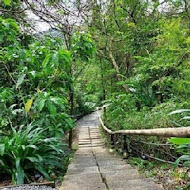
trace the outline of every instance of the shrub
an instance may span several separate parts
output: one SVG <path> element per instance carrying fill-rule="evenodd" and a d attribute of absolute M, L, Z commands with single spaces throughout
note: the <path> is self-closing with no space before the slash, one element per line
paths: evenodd
<path fill-rule="evenodd" d="M 62 168 L 63 166 L 61 163 L 63 156 L 67 154 L 63 151 L 65 148 L 65 144 L 58 138 L 52 137 L 48 137 L 44 136 L 45 129 L 40 128 L 31 124 L 26 127 L 21 125 L 17 131 L 15 128 L 12 128 L 10 136 L 2 137 L 0 144 L 0 168 L 12 177 L 13 183 L 19 184 L 23 184 L 25 180 L 29 181 L 29 174 L 33 173 L 38 171 L 43 174 L 45 178 L 50 179 L 50 175 L 51 171 L 57 168 Z"/>
<path fill-rule="evenodd" d="M 177 152 L 178 152 L 183 155 L 181 156 L 176 160 L 176 164 L 178 165 L 181 161 L 186 166 L 190 166 L 190 138 L 170 138 L 169 141 L 170 142 L 174 144 Z M 189 121 L 190 119 L 190 114 L 189 116 L 190 110 L 190 109 L 179 109 L 181 110 L 176 110 L 170 113 L 170 115 L 179 114 L 180 114 L 181 119 L 179 120 L 185 120 Z"/>

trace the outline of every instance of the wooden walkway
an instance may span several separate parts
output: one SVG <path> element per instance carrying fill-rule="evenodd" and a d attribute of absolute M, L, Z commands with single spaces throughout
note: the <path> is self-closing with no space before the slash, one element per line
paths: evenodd
<path fill-rule="evenodd" d="M 91 114 L 84 117 L 78 121 L 78 132 L 79 146 L 71 163 L 68 168 L 65 178 L 60 190 L 163 190 L 162 186 L 155 183 L 152 179 L 148 179 L 144 176 L 138 173 L 137 169 L 133 168 L 123 160 L 110 154 L 104 145 L 103 141 L 101 140 L 98 126 L 100 125 L 97 113 L 95 112 Z"/>

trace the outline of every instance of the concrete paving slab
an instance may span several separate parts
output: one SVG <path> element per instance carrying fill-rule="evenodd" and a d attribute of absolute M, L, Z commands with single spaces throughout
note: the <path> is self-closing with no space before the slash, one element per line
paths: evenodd
<path fill-rule="evenodd" d="M 163 190 L 162 186 L 157 184 L 151 179 L 147 179 L 141 174 L 139 174 L 138 170 L 132 167 L 128 164 L 121 158 L 119 158 L 109 153 L 102 140 L 101 139 L 98 126 L 100 124 L 97 113 L 95 112 L 91 114 L 84 117 L 77 122 L 78 128 L 78 137 L 79 141 L 78 148 L 73 159 L 68 167 L 67 173 L 65 177 L 62 185 L 58 190 Z"/>
<path fill-rule="evenodd" d="M 151 188 L 158 188 L 158 190 L 159 190 L 160 186 L 161 185 L 156 184 L 152 179 L 147 179 L 143 178 L 145 179 L 139 179 L 129 180 L 115 181 L 115 180 L 111 182 L 107 182 L 109 189 L 122 188 L 126 188 L 131 189 L 135 187 L 141 187 L 142 189 L 143 190 L 144 188 L 148 188 L 152 190 Z"/>

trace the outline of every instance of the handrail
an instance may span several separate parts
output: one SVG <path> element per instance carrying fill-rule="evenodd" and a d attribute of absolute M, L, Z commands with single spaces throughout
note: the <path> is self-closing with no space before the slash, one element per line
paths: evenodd
<path fill-rule="evenodd" d="M 99 113 L 97 111 L 99 118 L 99 119 L 104 130 L 108 133 L 112 135 L 116 134 L 131 135 L 137 135 L 152 136 L 169 137 L 190 137 L 190 126 L 186 127 L 174 128 L 166 128 L 148 129 L 143 129 L 125 130 L 121 130 L 113 131 L 107 128 L 104 124 Z"/>

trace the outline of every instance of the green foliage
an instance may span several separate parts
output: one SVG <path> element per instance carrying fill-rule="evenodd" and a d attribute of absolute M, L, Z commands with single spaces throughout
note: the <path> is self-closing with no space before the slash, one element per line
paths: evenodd
<path fill-rule="evenodd" d="M 91 62 L 93 62 L 91 64 L 87 64 L 81 67 L 78 65 L 77 69 L 82 71 L 82 74 L 76 76 L 76 93 L 77 95 L 76 102 L 78 105 L 78 109 L 75 111 L 78 112 L 80 114 L 86 114 L 95 109 L 95 107 L 99 106 L 101 102 L 101 98 L 102 94 L 101 91 L 102 86 L 100 78 L 101 78 L 100 74 L 100 70 L 99 65 L 95 65 L 96 60 L 92 60 Z"/>
<path fill-rule="evenodd" d="M 67 152 L 64 151 L 65 147 L 65 144 L 61 142 L 61 139 L 53 137 L 46 137 L 45 133 L 47 129 L 39 128 L 32 124 L 27 126 L 22 126 L 17 129 L 12 128 L 10 134 L 5 137 L 1 137 L 0 146 L 0 168 L 5 172 L 11 176 L 14 183 L 19 184 L 23 184 L 25 179 L 30 181 L 31 172 L 35 172 L 37 171 L 41 173 L 48 179 L 51 179 L 49 174 L 57 168 L 63 168 L 62 161 L 62 157 L 66 156 Z"/>
<path fill-rule="evenodd" d="M 70 72 L 72 58 L 71 57 L 71 53 L 67 51 L 60 46 L 60 44 L 54 44 L 53 49 L 51 44 L 55 43 L 54 40 L 45 39 L 42 43 L 36 42 L 30 44 L 28 49 L 22 48 L 20 43 L 19 45 L 19 38 L 17 41 L 17 33 L 11 32 L 16 30 L 13 27 L 10 31 L 10 43 L 12 39 L 14 39 L 13 43 L 18 44 L 16 48 L 11 46 L 13 45 L 7 46 L 4 43 L 4 49 L 8 50 L 8 51 L 2 51 L 2 63 L 4 64 L 5 70 L 9 73 L 7 77 L 12 81 L 14 85 L 10 88 L 14 91 L 14 93 L 18 92 L 17 95 L 14 95 L 15 102 L 20 104 L 13 107 L 13 111 L 15 114 L 17 109 L 22 110 L 23 115 L 27 114 L 27 118 L 25 115 L 25 120 L 19 117 L 21 120 L 18 124 L 26 124 L 30 121 L 39 122 L 41 126 L 49 127 L 54 134 L 59 135 L 64 131 L 69 129 L 73 127 L 73 122 L 69 118 L 67 110 L 69 107 L 68 100 L 61 95 L 68 92 L 68 84 L 72 79 Z M 14 70 L 12 73 L 9 69 L 11 63 L 11 66 L 14 61 L 16 63 L 12 66 Z M 12 55 L 12 51 L 14 51 L 14 56 Z M 6 23 L 6 27 L 10 27 Z M 3 22 L 7 22 L 8 19 Z M 60 121 L 56 123 L 55 121 Z M 11 21 L 11 23 L 15 21 Z M 9 49 L 11 49 L 10 53 Z"/>
<path fill-rule="evenodd" d="M 78 59 L 82 61 L 87 61 L 91 59 L 94 54 L 95 50 L 96 50 L 95 45 L 92 40 L 90 34 L 86 33 L 75 33 L 75 36 L 73 38 L 73 43 L 72 48 L 71 48 L 73 53 L 73 57 L 76 59 Z"/>
<path fill-rule="evenodd" d="M 20 37 L 20 31 L 18 26 L 14 20 L 0 18 L 1 25 L 0 26 L 1 36 L 0 43 L 2 47 L 0 50 L 0 65 L 2 69 L 2 79 L 0 85 L 0 107 L 2 111 L 0 113 L 1 140 L 0 145 L 1 150 L 0 165 L 1 171 L 11 176 L 14 183 L 19 184 L 31 181 L 30 177 L 34 172 L 38 171 L 43 174 L 45 178 L 50 179 L 49 174 L 58 169 L 63 171 L 64 167 L 61 163 L 67 155 L 65 154 L 66 146 L 61 142 L 65 132 L 74 126 L 74 122 L 68 114 L 69 110 L 68 95 L 68 83 L 73 79 L 69 71 L 71 67 L 71 53 L 64 49 L 60 43 L 55 43 L 55 40 L 47 38 L 40 42 L 33 40 L 33 44 L 22 45 Z M 21 126 L 19 127 L 12 127 L 14 126 Z"/>
<path fill-rule="evenodd" d="M 186 144 L 190 144 L 190 138 L 170 138 L 169 141 L 170 142 L 177 145 Z"/>
<path fill-rule="evenodd" d="M 89 29 L 96 42 L 97 48 L 97 60 L 100 60 L 100 73 L 104 77 L 97 78 L 103 85 L 101 90 L 97 89 L 104 97 L 102 103 L 108 105 L 104 114 L 104 121 L 109 128 L 113 130 L 128 129 L 148 129 L 174 127 L 189 126 L 189 111 L 181 112 L 190 108 L 190 101 L 189 97 L 190 81 L 189 53 L 190 49 L 189 42 L 189 7 L 185 10 L 184 6 L 189 6 L 188 2 L 178 1 L 166 1 L 162 2 L 156 1 L 143 1 L 131 0 L 127 1 L 123 0 L 116 0 L 114 1 L 107 1 L 105 6 L 95 2 L 92 11 L 92 20 L 90 20 Z M 146 153 L 151 157 L 155 157 L 174 162 L 177 157 L 181 155 L 186 155 L 184 151 L 189 149 L 189 145 L 185 144 L 186 139 L 172 139 L 171 142 L 182 144 L 176 146 L 175 150 L 169 148 L 169 146 L 157 146 L 154 144 L 161 144 L 165 143 L 164 139 L 134 136 L 135 137 L 128 137 L 130 144 L 136 150 L 132 154 L 138 155 L 137 152 Z M 138 159 L 134 161 L 139 167 L 144 167 L 144 161 Z M 186 162 L 189 157 L 183 156 L 181 163 Z M 85 77 L 86 81 L 90 81 L 89 77 Z M 140 142 L 142 139 L 146 145 Z M 97 65 L 97 61 L 92 64 Z M 170 7 L 167 10 L 166 6 Z"/>
<path fill-rule="evenodd" d="M 11 0 L 3 0 L 4 4 L 7 5 L 11 5 Z"/>
<path fill-rule="evenodd" d="M 184 118 L 179 121 L 179 116 L 175 115 L 167 115 L 172 111 L 178 109 L 188 109 L 190 105 L 189 96 L 190 79 L 188 73 L 190 72 L 189 67 L 189 28 L 188 30 L 189 22 L 185 17 L 179 15 L 171 18 L 161 12 L 156 8 L 160 6 L 159 2 L 154 4 L 154 8 L 149 6 L 149 3 L 143 2 L 138 3 L 135 1 L 117 1 L 108 3 L 108 9 L 105 16 L 102 12 L 97 9 L 94 10 L 95 19 L 91 28 L 94 35 L 99 35 L 96 41 L 98 45 L 101 59 L 107 59 L 114 68 L 113 74 L 104 79 L 112 83 L 107 83 L 106 90 L 107 101 L 111 102 L 107 110 L 105 119 L 108 125 L 114 130 L 121 129 L 170 127 L 175 126 L 188 126 L 188 116 L 184 114 Z M 123 87 L 125 85 L 129 88 L 130 92 L 128 95 Z M 176 6 L 174 2 L 171 2 L 172 9 L 176 12 Z M 114 64 L 108 54 L 112 54 L 115 60 Z M 153 8 L 153 12 L 147 15 L 146 12 Z M 115 65 L 116 63 L 119 69 L 119 75 L 116 68 Z M 108 67 L 105 72 L 112 71 Z M 97 25 L 102 23 L 101 28 Z M 106 36 L 104 32 L 106 30 Z"/>
<path fill-rule="evenodd" d="M 181 161 L 186 166 L 190 166 L 190 138 L 170 138 L 169 141 L 170 142 L 174 144 L 177 152 L 179 152 L 182 156 L 179 157 L 176 161 L 176 165 L 178 165 Z M 170 113 L 170 115 L 176 114 L 180 114 L 180 117 L 182 117 L 182 120 L 190 120 L 190 117 L 189 116 L 185 116 L 182 114 L 187 113 L 189 114 L 190 110 L 188 109 L 179 109 L 181 110 L 176 110 Z"/>
<path fill-rule="evenodd" d="M 143 106 L 145 107 L 139 109 L 139 106 L 138 101 L 131 101 L 134 100 L 133 95 L 119 94 L 121 95 L 116 95 L 111 101 L 108 107 L 107 106 L 106 121 L 108 125 L 108 126 L 112 127 L 113 130 L 122 129 L 148 129 L 155 128 L 168 127 L 172 127 L 175 125 L 180 126 L 184 124 L 188 125 L 187 124 L 187 122 L 183 122 L 186 120 L 180 120 L 182 121 L 178 122 L 179 117 L 171 115 L 171 116 L 167 115 L 172 111 L 182 105 L 180 104 L 174 104 L 173 101 L 169 101 L 165 103 L 159 104 L 152 108 Z"/>
<path fill-rule="evenodd" d="M 136 158 L 134 157 L 130 159 L 130 164 L 137 166 L 138 166 L 139 169 L 144 170 L 142 169 L 152 168 L 153 167 L 153 163 L 149 162 L 148 160 L 144 160 L 140 158 Z"/>
<path fill-rule="evenodd" d="M 71 89 L 74 89 L 74 82 L 73 69 L 75 62 L 87 61 L 91 59 L 95 50 L 95 47 L 89 35 L 82 34 L 75 41 L 70 51 L 66 49 L 63 39 L 53 38 L 45 35 L 41 41 L 30 36 L 28 42 L 20 30 L 14 19 L 4 19 L 0 18 L 0 31 L 1 35 L 0 40 L 0 74 L 0 133 L 1 137 L 0 146 L 0 168 L 2 168 L 0 175 L 8 174 L 12 179 L 14 183 L 19 184 L 31 181 L 30 177 L 34 172 L 39 171 L 45 178 L 50 179 L 49 174 L 54 171 L 61 171 L 66 168 L 61 163 L 68 159 L 65 151 L 67 148 L 62 141 L 66 139 L 66 133 L 75 126 L 74 121 L 70 112 L 72 105 L 70 97 Z M 74 101 L 74 107 L 77 106 Z"/>
<path fill-rule="evenodd" d="M 125 0 L 106 1 L 103 5 L 99 2 L 93 1 L 89 7 L 91 13 L 81 27 L 75 26 L 75 31 L 80 28 L 80 32 L 69 32 L 64 34 L 66 43 L 63 39 L 46 36 L 36 39 L 22 32 L 13 18 L 20 18 L 17 14 L 20 10 L 22 2 L 18 0 L 13 1 L 3 0 L 0 6 L 4 10 L 3 18 L 0 18 L 0 123 L 1 135 L 13 138 L 13 133 L 17 134 L 20 129 L 11 126 L 27 126 L 31 123 L 41 129 L 45 138 L 63 138 L 66 132 L 75 126 L 72 117 L 90 112 L 97 106 L 108 104 L 104 118 L 108 126 L 114 130 L 121 129 L 139 129 L 180 126 L 189 126 L 190 90 L 190 76 L 189 57 L 190 49 L 189 26 L 189 8 L 185 1 L 167 1 L 163 2 L 155 1 L 151 2 L 147 1 Z M 186 139 L 173 139 L 169 140 L 176 145 L 176 151 L 185 156 L 181 158 L 185 163 L 189 163 L 189 143 L 185 143 Z M 22 179 L 26 174 L 24 165 L 19 169 L 15 166 Z M 55 6 L 59 1 L 47 1 L 47 7 Z M 0 155 L 7 151 L 2 142 Z M 56 10 L 62 16 L 67 15 L 63 10 Z M 19 25 L 26 27 L 24 22 L 20 19 Z M 80 0 L 75 3 L 80 9 Z M 137 160 L 137 164 L 144 165 L 141 161 Z M 16 12 L 11 16 L 10 11 Z M 18 181 L 14 173 L 14 180 Z M 61 27 L 61 22 L 56 26 Z M 152 142 L 153 138 L 147 140 Z M 168 8 L 164 8 L 166 3 Z M 21 18 L 25 18 L 23 13 Z"/>

